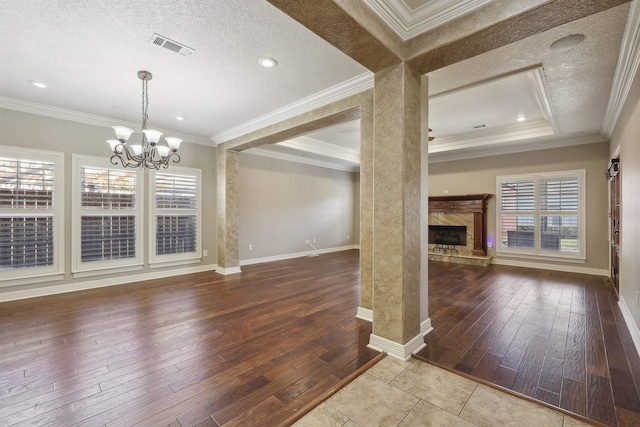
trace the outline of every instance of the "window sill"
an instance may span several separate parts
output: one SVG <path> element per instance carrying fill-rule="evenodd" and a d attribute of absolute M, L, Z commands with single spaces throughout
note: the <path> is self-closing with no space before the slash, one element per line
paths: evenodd
<path fill-rule="evenodd" d="M 141 265 L 137 265 L 118 267 L 113 267 L 97 269 L 78 271 L 72 273 L 72 278 L 81 278 L 102 275 L 114 274 L 127 272 L 138 271 L 143 269 L 143 265 L 139 264 Z"/>
<path fill-rule="evenodd" d="M 538 261 L 544 261 L 559 262 L 581 264 L 586 264 L 586 258 L 581 256 L 566 256 L 555 254 L 538 254 L 518 252 L 502 251 L 496 251 L 496 256 L 508 258 L 513 258 L 526 259 Z"/>
<path fill-rule="evenodd" d="M 193 258 L 189 259 L 177 260 L 157 261 L 150 262 L 149 268 L 153 269 L 179 266 L 183 265 L 194 264 L 202 262 L 202 258 Z"/>
<path fill-rule="evenodd" d="M 0 279 L 0 288 L 8 287 L 47 282 L 56 281 L 60 281 L 64 279 L 64 273 L 51 273 L 33 276 L 24 276 L 13 278 Z"/>

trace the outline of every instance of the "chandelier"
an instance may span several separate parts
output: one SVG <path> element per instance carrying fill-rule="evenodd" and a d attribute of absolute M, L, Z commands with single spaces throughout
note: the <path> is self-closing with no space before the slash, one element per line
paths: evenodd
<path fill-rule="evenodd" d="M 165 137 L 167 145 L 157 145 L 163 133 L 155 130 L 147 129 L 148 115 L 148 81 L 152 79 L 152 74 L 147 71 L 139 71 L 138 76 L 142 81 L 142 139 L 141 144 L 128 144 L 127 142 L 134 130 L 121 126 L 113 126 L 117 139 L 107 140 L 113 153 L 110 159 L 111 163 L 115 165 L 119 163 L 124 167 L 144 169 L 146 168 L 158 170 L 161 166 L 168 169 L 170 159 L 173 163 L 177 163 L 181 160 L 177 151 L 182 141 L 181 139 L 172 137 Z"/>

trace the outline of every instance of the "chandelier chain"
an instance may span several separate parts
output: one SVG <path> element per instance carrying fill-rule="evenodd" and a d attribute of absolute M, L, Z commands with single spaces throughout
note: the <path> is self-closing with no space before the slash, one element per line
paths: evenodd
<path fill-rule="evenodd" d="M 148 80 L 143 78 L 142 83 L 142 101 L 143 99 L 142 108 L 142 128 L 144 131 L 147 127 L 148 119 Z"/>

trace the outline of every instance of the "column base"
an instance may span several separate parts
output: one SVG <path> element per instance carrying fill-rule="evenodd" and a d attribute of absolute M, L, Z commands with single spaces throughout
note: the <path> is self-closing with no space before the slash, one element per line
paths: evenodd
<path fill-rule="evenodd" d="M 230 268 L 218 267 L 216 268 L 216 272 L 221 274 L 223 275 L 227 275 L 241 273 L 241 269 L 238 265 L 237 267 L 228 267 Z"/>
<path fill-rule="evenodd" d="M 366 321 L 373 322 L 373 310 L 362 307 L 358 307 L 357 312 L 355 317 Z"/>
<path fill-rule="evenodd" d="M 424 342 L 424 336 L 432 330 L 430 319 L 427 319 L 421 323 L 421 332 L 407 343 L 403 345 L 373 334 L 370 335 L 370 341 L 367 347 L 380 352 L 384 352 L 393 357 L 401 360 L 406 361 L 410 358 L 412 354 L 416 353 L 426 346 Z"/>

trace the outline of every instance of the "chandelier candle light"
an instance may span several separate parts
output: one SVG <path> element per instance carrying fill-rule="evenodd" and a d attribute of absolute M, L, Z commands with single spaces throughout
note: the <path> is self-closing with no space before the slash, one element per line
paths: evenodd
<path fill-rule="evenodd" d="M 148 81 L 152 79 L 152 74 L 147 71 L 139 71 L 138 76 L 142 81 L 142 98 L 143 102 L 142 109 L 142 144 L 127 144 L 128 139 L 134 130 L 121 126 L 113 126 L 117 139 L 107 141 L 113 153 L 110 159 L 112 164 L 117 165 L 119 161 L 124 167 L 145 169 L 143 168 L 152 168 L 157 170 L 161 167 L 168 168 L 170 158 L 173 163 L 177 163 L 181 160 L 177 151 L 182 140 L 178 138 L 169 137 L 165 137 L 167 145 L 157 145 L 163 133 L 155 130 L 147 129 L 148 115 Z"/>

